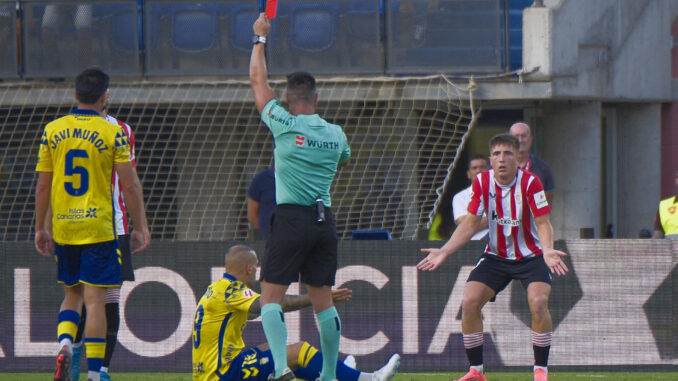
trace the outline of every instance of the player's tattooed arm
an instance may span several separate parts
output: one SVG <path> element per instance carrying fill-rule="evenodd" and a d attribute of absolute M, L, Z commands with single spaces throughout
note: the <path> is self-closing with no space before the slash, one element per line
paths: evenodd
<path fill-rule="evenodd" d="M 294 311 L 311 306 L 310 298 L 306 295 L 299 296 L 289 295 L 285 295 L 282 301 L 281 306 L 284 312 Z M 248 313 L 248 320 L 254 319 L 260 316 L 261 312 L 261 307 L 260 300 L 258 297 L 250 306 Z"/>
<path fill-rule="evenodd" d="M 294 311 L 308 307 L 312 305 L 308 295 L 303 295 L 299 296 L 293 295 L 285 295 L 281 303 L 281 306 L 284 312 Z M 345 288 L 331 290 L 332 299 L 334 303 L 342 302 L 350 300 L 352 296 L 352 290 Z M 250 306 L 248 313 L 248 318 L 249 320 L 257 318 L 261 312 L 261 307 L 260 300 L 258 297 Z"/>
<path fill-rule="evenodd" d="M 308 295 L 303 295 L 299 296 L 293 295 L 285 295 L 282 301 L 281 306 L 284 312 L 294 311 L 311 306 L 311 301 Z"/>
<path fill-rule="evenodd" d="M 251 320 L 255 319 L 260 316 L 261 310 L 260 298 L 257 298 L 250 306 L 248 313 L 247 320 Z"/>
<path fill-rule="evenodd" d="M 310 299 L 308 295 L 303 295 L 299 296 L 293 295 L 285 295 L 281 304 L 283 311 L 294 311 L 311 306 L 312 304 Z M 352 295 L 352 290 L 345 288 L 331 290 L 331 296 L 334 303 L 347 301 L 351 299 Z"/>

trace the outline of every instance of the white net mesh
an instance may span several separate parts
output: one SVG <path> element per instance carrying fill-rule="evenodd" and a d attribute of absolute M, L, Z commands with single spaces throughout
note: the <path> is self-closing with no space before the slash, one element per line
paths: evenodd
<path fill-rule="evenodd" d="M 253 102 L 248 81 L 200 82 L 155 82 L 112 83 L 110 114 L 130 124 L 135 132 L 138 167 L 144 190 L 152 236 L 157 239 L 180 240 L 242 240 L 247 239 L 246 190 L 255 173 L 271 165 L 273 141 L 269 131 L 260 121 Z M 475 113 L 468 84 L 456 85 L 443 76 L 414 78 L 326 79 L 318 81 L 319 97 L 318 113 L 329 121 L 343 126 L 352 150 L 350 165 L 340 169 L 332 189 L 333 209 L 337 217 L 337 229 L 340 239 L 349 238 L 353 230 L 387 229 L 395 239 L 411 239 L 428 227 L 439 198 L 437 190 L 443 188 L 466 136 L 475 122 Z M 74 106 L 72 85 L 66 83 L 0 84 L 0 143 L 2 147 L 0 181 L 0 219 L 7 222 L 0 230 L 0 237 L 5 240 L 32 239 L 35 172 L 39 137 L 46 123 L 67 113 Z M 284 93 L 284 81 L 273 81 L 277 95 Z"/>

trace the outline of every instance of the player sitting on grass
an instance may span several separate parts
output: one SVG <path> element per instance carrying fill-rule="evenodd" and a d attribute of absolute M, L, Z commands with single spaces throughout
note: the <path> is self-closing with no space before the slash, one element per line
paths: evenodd
<path fill-rule="evenodd" d="M 265 381 L 272 375 L 274 368 L 273 358 L 266 343 L 246 350 L 242 334 L 248 319 L 259 317 L 261 310 L 259 295 L 250 288 L 254 286 L 258 259 L 254 250 L 246 246 L 238 245 L 231 247 L 225 256 L 225 272 L 223 278 L 211 284 L 199 301 L 194 318 L 192 356 L 192 367 L 193 381 L 241 380 L 245 378 L 249 381 Z M 290 380 L 298 379 L 315 380 L 319 377 L 323 362 L 322 353 L 305 341 L 287 346 L 287 366 L 295 372 L 290 374 Z M 350 355 L 345 362 L 337 361 L 337 381 L 389 381 L 396 373 L 400 363 L 399 354 L 394 354 L 382 368 L 373 373 L 366 373 L 354 369 L 355 361 Z M 306 295 L 298 296 L 285 295 L 282 305 L 283 311 L 292 311 L 311 306 L 310 298 Z M 353 291 L 343 288 L 332 291 L 333 302 L 348 301 Z"/>

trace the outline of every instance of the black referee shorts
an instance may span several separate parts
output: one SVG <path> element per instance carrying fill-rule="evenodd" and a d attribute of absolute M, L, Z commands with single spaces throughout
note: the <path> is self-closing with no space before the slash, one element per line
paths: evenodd
<path fill-rule="evenodd" d="M 537 255 L 537 256 L 516 261 L 503 259 L 490 254 L 483 254 L 479 259 L 475 267 L 470 274 L 467 281 L 477 281 L 482 283 L 493 289 L 497 295 L 500 292 L 514 279 L 520 280 L 524 288 L 527 289 L 528 285 L 533 282 L 542 282 L 551 284 L 551 274 L 549 269 L 544 260 L 543 255 Z"/>
<path fill-rule="evenodd" d="M 135 281 L 131 256 L 130 237 L 129 235 L 119 235 L 118 240 L 121 253 L 121 281 Z"/>
<path fill-rule="evenodd" d="M 270 234 L 266 244 L 265 254 L 263 258 L 260 279 L 270 283 L 285 285 L 298 281 L 311 286 L 317 287 L 334 285 L 335 275 L 337 268 L 337 250 L 336 223 L 334 215 L 329 208 L 325 208 L 325 221 L 320 223 L 316 221 L 317 216 L 315 207 L 289 204 L 282 204 L 277 206 L 275 211 L 271 218 Z"/>

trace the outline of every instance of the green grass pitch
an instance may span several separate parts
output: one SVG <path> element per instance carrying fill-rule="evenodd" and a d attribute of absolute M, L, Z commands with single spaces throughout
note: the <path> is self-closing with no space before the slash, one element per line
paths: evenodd
<path fill-rule="evenodd" d="M 552 372 L 549 376 L 549 381 L 583 381 L 587 380 L 600 381 L 621 381 L 642 380 L 646 381 L 663 380 L 678 380 L 678 372 L 656 372 L 652 373 L 638 372 Z M 187 373 L 111 373 L 112 379 L 116 381 L 191 381 L 191 375 Z M 462 376 L 462 373 L 403 373 L 395 376 L 393 381 L 448 381 Z M 53 373 L 5 373 L 0 375 L 0 381 L 42 381 L 51 379 Z M 532 381 L 532 374 L 521 372 L 488 372 L 487 381 Z M 85 374 L 81 374 L 80 381 L 85 381 Z"/>

